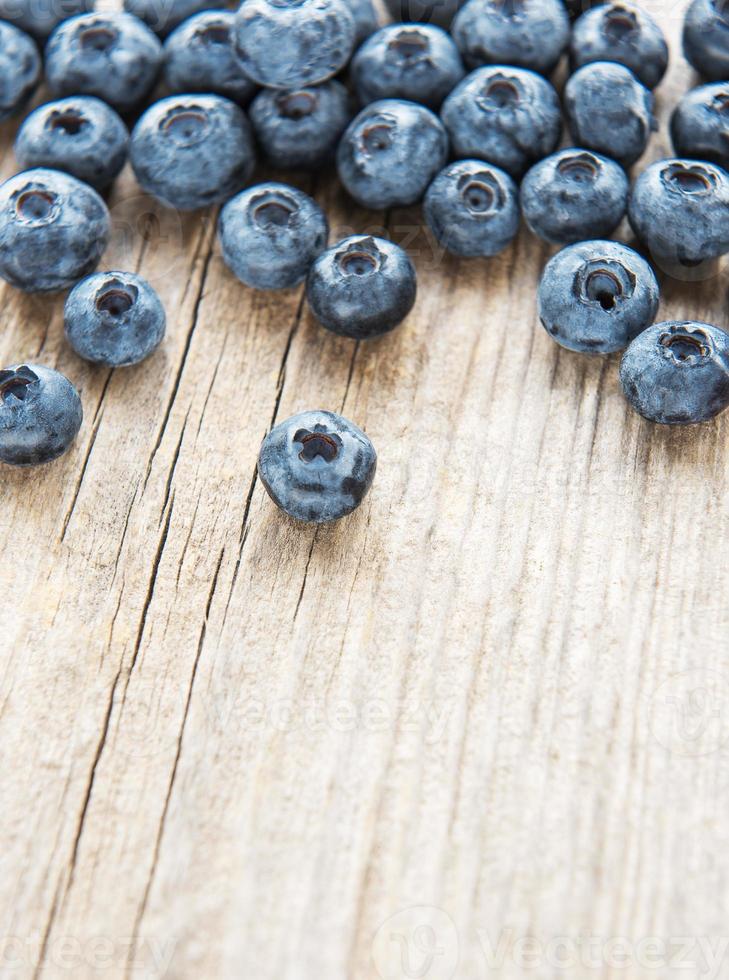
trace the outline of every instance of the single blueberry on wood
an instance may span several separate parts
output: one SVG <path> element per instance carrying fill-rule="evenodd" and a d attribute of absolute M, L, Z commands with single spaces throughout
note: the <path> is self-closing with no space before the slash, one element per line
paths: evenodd
<path fill-rule="evenodd" d="M 67 378 L 53 369 L 33 364 L 24 364 L 0 370 L 0 462 L 25 467 L 48 463 L 65 453 L 73 442 L 82 424 L 83 412 L 80 398 L 76 390 Z"/>

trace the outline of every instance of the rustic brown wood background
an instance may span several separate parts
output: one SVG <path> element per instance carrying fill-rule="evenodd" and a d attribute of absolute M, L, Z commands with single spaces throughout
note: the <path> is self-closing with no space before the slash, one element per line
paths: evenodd
<path fill-rule="evenodd" d="M 103 976 L 285 980 L 521 977 L 530 954 L 535 977 L 680 977 L 679 953 L 710 964 L 723 951 L 716 978 L 729 972 L 729 805 L 728 419 L 682 432 L 650 426 L 627 410 L 617 384 L 618 358 L 590 359 L 560 351 L 536 322 L 535 287 L 548 251 L 525 231 L 512 249 L 493 261 L 460 262 L 442 255 L 422 231 L 417 209 L 370 215 L 351 206 L 328 173 L 308 185 L 331 214 L 334 233 L 383 227 L 412 249 L 421 281 L 418 308 L 399 331 L 367 346 L 335 338 L 315 325 L 299 291 L 267 295 L 246 290 L 224 267 L 215 240 L 215 214 L 171 214 L 140 193 L 126 170 L 111 199 L 115 236 L 104 266 L 142 270 L 160 292 L 170 316 L 165 347 L 140 368 L 110 372 L 78 361 L 62 340 L 62 297 L 32 297 L 2 287 L 1 362 L 37 361 L 61 368 L 82 392 L 86 418 L 77 444 L 63 460 L 34 472 L 1 471 L 0 649 L 0 976 Z M 368 431 L 380 455 L 372 494 L 353 518 L 320 530 L 295 525 L 275 510 L 255 476 L 258 444 L 274 422 L 313 406 L 342 412 Z M 726 276 L 695 284 L 665 281 L 662 316 L 704 318 L 728 327 Z M 678 54 L 680 6 L 654 7 L 673 39 L 673 68 L 659 93 L 661 128 L 650 154 L 667 155 L 666 113 L 693 78 Z M 3 128 L 2 176 L 13 174 L 12 124 Z M 594 948 L 590 967 L 575 951 Z"/>

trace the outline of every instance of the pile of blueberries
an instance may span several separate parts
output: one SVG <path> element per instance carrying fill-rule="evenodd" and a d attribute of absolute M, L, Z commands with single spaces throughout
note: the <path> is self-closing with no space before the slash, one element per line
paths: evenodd
<path fill-rule="evenodd" d="M 416 270 L 402 247 L 372 235 L 353 235 L 330 247 L 328 219 L 314 199 L 291 185 L 270 181 L 250 186 L 259 153 L 274 168 L 315 171 L 334 161 L 345 191 L 362 207 L 385 211 L 422 202 L 425 221 L 440 245 L 460 257 L 493 257 L 513 242 L 523 217 L 532 233 L 562 249 L 547 263 L 539 289 L 539 315 L 550 336 L 570 350 L 602 355 L 625 350 L 619 375 L 627 399 L 642 416 L 659 423 L 686 424 L 709 420 L 729 405 L 729 334 L 705 322 L 654 323 L 659 305 L 659 282 L 647 259 L 612 237 L 626 215 L 646 254 L 663 273 L 683 278 L 702 273 L 729 249 L 729 0 L 693 0 L 684 21 L 684 55 L 706 82 L 685 95 L 672 115 L 671 131 L 677 157 L 654 163 L 631 183 L 627 171 L 641 158 L 655 129 L 653 90 L 666 74 L 669 50 L 660 28 L 642 8 L 616 0 L 385 0 L 398 23 L 380 29 L 372 0 L 244 0 L 235 13 L 201 0 L 125 0 L 125 12 L 94 13 L 89 0 L 0 0 L 0 113 L 7 118 L 24 106 L 43 76 L 55 100 L 32 111 L 19 128 L 14 151 L 23 170 L 0 186 L 0 276 L 25 292 L 70 290 L 64 310 L 66 337 L 80 357 L 115 368 L 137 363 L 157 349 L 165 333 L 165 311 L 151 286 L 134 272 L 94 272 L 108 241 L 111 220 L 103 196 L 128 158 L 141 188 L 168 207 L 186 211 L 221 204 L 218 229 L 224 261 L 238 279 L 254 289 L 288 289 L 305 281 L 308 304 L 325 329 L 361 342 L 394 330 L 416 301 Z M 305 412 L 275 427 L 261 446 L 258 472 L 273 501 L 298 520 L 324 523 L 355 510 L 372 484 L 377 457 L 369 438 L 348 420 L 328 412 Z M 19 466 L 46 462 L 66 451 L 82 424 L 81 400 L 69 381 L 51 369 L 25 363 L 0 372 L 0 460 Z M 548 78 L 568 51 L 572 72 L 560 96 Z M 169 94 L 144 107 L 161 76 Z M 574 146 L 559 151 L 565 113 Z"/>

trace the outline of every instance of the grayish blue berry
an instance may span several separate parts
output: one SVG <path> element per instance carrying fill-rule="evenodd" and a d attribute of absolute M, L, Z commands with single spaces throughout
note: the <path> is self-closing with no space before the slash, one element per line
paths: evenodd
<path fill-rule="evenodd" d="M 325 328 L 339 335 L 359 340 L 367 340 L 389 332 L 402 322 L 414 306 L 417 290 L 415 269 L 404 250 L 392 242 L 370 236 L 352 236 L 342 241 L 322 254 L 312 266 L 307 282 L 307 297 L 314 315 Z"/>
<path fill-rule="evenodd" d="M 269 163 L 277 168 L 311 170 L 333 161 L 338 143 L 352 117 L 352 101 L 345 87 L 339 81 L 331 80 L 320 85 L 285 91 L 264 88 L 251 103 L 250 118 L 259 145 Z"/>
<path fill-rule="evenodd" d="M 685 94 L 676 107 L 671 117 L 671 134 L 675 152 L 681 157 L 708 161 L 729 170 L 729 82 L 719 82 L 698 87 Z"/>
<path fill-rule="evenodd" d="M 567 82 L 564 93 L 565 110 L 573 138 L 576 144 L 599 152 L 616 160 L 626 168 L 631 166 L 644 154 L 652 132 L 658 127 L 653 112 L 654 100 L 651 91 L 641 84 L 634 74 L 622 64 L 608 62 L 592 62 L 577 70 Z"/>
<path fill-rule="evenodd" d="M 200 13 L 186 20 L 170 34 L 164 45 L 164 79 L 172 93 L 205 93 L 222 95 L 242 105 L 248 104 L 258 89 L 242 72 L 233 47 L 233 38 L 234 13 L 223 10 L 215 10 Z"/>
<path fill-rule="evenodd" d="M 611 61 L 623 64 L 633 72 L 647 88 L 653 89 L 660 83 L 667 69 L 669 56 L 668 47 L 662 31 L 654 19 L 641 8 L 616 0 L 596 7 L 582 15 L 574 25 L 570 47 L 570 56 L 573 69 L 598 61 Z"/>
<path fill-rule="evenodd" d="M 424 205 L 424 214 L 428 225 L 439 242 L 451 253 L 464 257 L 491 257 L 504 250 L 512 242 L 519 230 L 520 218 L 518 187 L 507 173 L 480 160 L 463 160 L 448 166 L 436 177 L 427 192 Z"/>
<path fill-rule="evenodd" d="M 435 109 L 439 108 L 445 98 L 461 80 L 465 73 L 459 52 L 451 37 L 441 28 L 428 25 L 392 25 L 379 30 L 356 52 L 351 65 L 351 73 L 358 99 L 364 104 L 387 98 L 399 98 L 421 103 Z"/>
<path fill-rule="evenodd" d="M 659 161 L 646 169 L 637 179 L 630 194 L 629 219 L 634 231 L 665 271 L 671 272 L 673 265 L 692 268 L 719 257 L 729 251 L 729 178 L 723 169 L 709 163 L 679 159 Z"/>
<path fill-rule="evenodd" d="M 385 0 L 388 9 L 393 19 L 397 22 L 408 22 L 431 23 L 445 28 L 449 27 L 455 14 L 468 0 Z"/>
<path fill-rule="evenodd" d="M 286 89 L 318 84 L 338 73 L 350 59 L 355 43 L 355 21 L 344 0 L 244 0 L 236 15 L 236 49 L 243 70 L 253 81 L 262 86 Z"/>
<path fill-rule="evenodd" d="M 53 369 L 33 364 L 24 364 L 0 370 L 0 463 L 25 467 L 49 463 L 64 454 L 77 436 L 83 420 L 83 412 L 80 398 L 75 388 L 67 378 Z"/>
<path fill-rule="evenodd" d="M 487 161 L 505 170 L 517 180 L 533 165 L 555 151 L 559 143 L 562 131 L 562 118 L 559 98 L 553 86 L 539 74 L 528 70 L 503 66 L 488 66 L 476 70 L 462 81 L 445 101 L 440 115 L 450 137 L 454 155 L 461 158 L 473 157 Z"/>
<path fill-rule="evenodd" d="M 129 134 L 119 115 L 106 103 L 92 96 L 77 96 L 44 104 L 30 114 L 19 129 L 15 143 L 15 155 L 22 168 L 46 167 L 62 170 L 90 184 L 98 190 L 107 188 L 123 168 L 128 154 Z"/>
<path fill-rule="evenodd" d="M 74 351 L 85 360 L 115 368 L 134 365 L 144 360 L 158 348 L 165 335 L 166 319 L 164 308 L 156 292 L 144 278 L 132 272 L 97 272 L 76 285 L 67 298 L 64 310 L 65 334 Z"/>
<path fill-rule="evenodd" d="M 161 37 L 165 37 L 187 19 L 203 11 L 213 9 L 220 5 L 219 0 L 172 0 L 124 0 L 124 9 L 144 21 L 151 30 Z"/>
<path fill-rule="evenodd" d="M 104 201 L 90 186 L 74 177 L 56 170 L 37 168 L 15 175 L 0 185 L 0 276 L 17 288 L 29 292 L 50 292 L 67 288 L 96 268 L 110 236 L 110 216 Z"/>
<path fill-rule="evenodd" d="M 687 425 L 711 420 L 729 406 L 729 335 L 717 327 L 704 322 L 661 322 L 644 331 L 629 346 L 623 357 L 620 370 L 620 380 L 626 398 L 636 411 L 651 422 L 674 425 Z"/>
<path fill-rule="evenodd" d="M 585 240 L 607 237 L 615 231 L 625 214 L 628 199 L 629 183 L 624 171 L 616 162 L 598 154 L 578 149 L 567 149 L 554 154 L 532 168 L 524 178 L 521 188 L 522 212 L 529 227 L 536 235 L 553 244 L 568 244 Z"/>
<path fill-rule="evenodd" d="M 350 514 L 359 506 L 371 487 L 376 472 L 377 456 L 371 441 L 357 426 L 341 416 L 325 411 L 308 411 L 296 415 L 275 427 L 263 441 L 258 459 L 258 473 L 267 492 L 276 505 L 288 515 L 301 522 L 320 524 L 337 520 Z"/>
<path fill-rule="evenodd" d="M 567 47 L 570 35 L 570 22 L 562 0 L 469 0 L 456 16 L 452 26 L 452 34 L 468 67 L 473 68 L 486 64 L 511 65 L 549 74 L 553 71 Z"/>
<path fill-rule="evenodd" d="M 162 47 L 157 37 L 142 21 L 130 14 L 112 11 L 102 14 L 83 14 L 63 22 L 50 37 L 45 52 L 46 79 L 51 92 L 57 97 L 82 94 L 94 95 L 102 99 L 123 113 L 133 110 L 145 99 L 156 82 L 162 59 Z"/>
<path fill-rule="evenodd" d="M 42 72 L 41 58 L 35 43 L 30 36 L 10 23 L 0 21 L 0 77 L 2 81 L 0 88 L 0 120 L 8 119 L 23 108 L 37 87 L 41 78 Z"/>
<path fill-rule="evenodd" d="M 683 49 L 686 58 L 695 70 L 706 79 L 710 81 L 725 81 L 729 79 L 729 7 L 724 0 L 693 0 L 686 14 L 683 35 Z"/>
<path fill-rule="evenodd" d="M 255 153 L 250 125 L 243 111 L 234 103 L 222 97 L 213 95 L 172 96 L 155 103 L 143 114 L 132 133 L 131 146 L 131 162 L 141 187 L 168 206 L 185 210 L 192 210 L 223 201 L 237 193 L 250 180 L 255 164 Z"/>
<path fill-rule="evenodd" d="M 660 290 L 655 274 L 649 264 L 634 250 L 619 242 L 600 240 L 577 243 L 563 249 L 548 262 L 543 273 L 538 292 L 539 313 L 542 324 L 557 343 L 572 351 L 596 354 L 608 354 L 625 349 L 637 335 L 654 322 L 660 302 Z"/>
<path fill-rule="evenodd" d="M 360 45 L 378 29 L 379 25 L 377 13 L 372 0 L 350 0 L 349 7 L 355 23 L 355 48 Z"/>
<path fill-rule="evenodd" d="M 260 289 L 280 289 L 293 287 L 305 279 L 313 263 L 326 247 L 329 229 L 325 213 L 310 196 L 299 190 L 284 184 L 269 182 L 252 187 L 228 201 L 221 212 L 218 229 L 224 260 L 233 273 L 248 286 Z"/>
<path fill-rule="evenodd" d="M 448 156 L 448 137 L 440 119 L 424 106 L 401 100 L 381 100 L 368 106 L 353 120 L 341 140 L 337 154 L 337 163 L 340 179 L 351 196 L 364 207 L 378 209 L 415 204 L 421 200 L 433 178 L 446 163 Z"/>
<path fill-rule="evenodd" d="M 93 10 L 94 0 L 0 0 L 0 19 L 11 23 L 34 38 L 38 43 L 43 44 L 59 23 L 75 15 Z"/>

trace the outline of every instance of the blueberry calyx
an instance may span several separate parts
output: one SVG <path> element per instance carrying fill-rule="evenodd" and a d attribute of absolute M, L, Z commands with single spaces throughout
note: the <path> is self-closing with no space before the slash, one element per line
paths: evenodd
<path fill-rule="evenodd" d="M 486 111 L 514 110 L 521 102 L 521 91 L 516 79 L 503 75 L 496 75 L 489 80 L 477 102 L 480 108 Z"/>
<path fill-rule="evenodd" d="M 661 172 L 661 180 L 670 191 L 684 195 L 688 194 L 693 196 L 711 193 L 716 185 L 716 175 L 699 164 L 688 166 L 682 163 L 672 163 Z"/>
<path fill-rule="evenodd" d="M 322 425 L 317 425 L 313 431 L 305 429 L 298 430 L 293 437 L 294 442 L 303 445 L 298 457 L 305 462 L 313 462 L 318 456 L 326 463 L 331 463 L 337 458 L 342 444 L 338 436 L 328 432 Z"/>
<path fill-rule="evenodd" d="M 11 398 L 20 401 L 25 401 L 30 393 L 29 389 L 39 381 L 38 376 L 28 367 L 24 365 L 15 370 L 8 370 L 0 371 L 0 399 L 4 402 L 8 402 Z"/>
<path fill-rule="evenodd" d="M 14 194 L 15 217 L 24 224 L 38 226 L 52 223 L 57 218 L 60 208 L 60 199 L 57 194 L 42 187 L 28 185 Z"/>
<path fill-rule="evenodd" d="M 621 264 L 616 262 L 597 261 L 586 264 L 575 279 L 576 294 L 583 303 L 598 304 L 606 313 L 616 310 L 621 304 L 633 296 L 636 285 L 636 276 Z"/>
<path fill-rule="evenodd" d="M 580 153 L 573 155 L 569 155 L 562 158 L 557 165 L 557 170 L 561 175 L 578 183 L 587 182 L 594 182 L 597 178 L 601 169 L 600 162 L 592 155 L 588 153 Z"/>
<path fill-rule="evenodd" d="M 132 284 L 123 283 L 118 280 L 113 279 L 106 282 L 96 295 L 95 306 L 100 313 L 105 314 L 114 319 L 118 319 L 130 310 L 134 305 L 138 296 L 138 288 Z"/>
<path fill-rule="evenodd" d="M 365 277 L 378 272 L 383 263 L 383 256 L 373 239 L 369 238 L 352 243 L 336 256 L 337 265 L 343 275 L 348 276 Z"/>
<path fill-rule="evenodd" d="M 380 117 L 364 128 L 361 134 L 361 143 L 363 152 L 369 156 L 390 149 L 393 141 L 392 134 L 396 127 L 396 121 L 389 117 Z"/>
<path fill-rule="evenodd" d="M 712 347 L 710 339 L 705 332 L 699 329 L 691 331 L 684 327 L 679 327 L 660 335 L 659 344 L 662 349 L 664 356 L 680 365 L 690 366 L 698 364 L 711 353 Z"/>
<path fill-rule="evenodd" d="M 503 208 L 503 196 L 502 189 L 492 175 L 486 172 L 465 174 L 459 180 L 459 191 L 464 204 L 468 211 L 476 217 L 491 215 Z"/>
<path fill-rule="evenodd" d="M 416 29 L 405 27 L 387 42 L 388 53 L 394 58 L 411 66 L 417 62 L 429 59 L 430 49 L 430 42 L 424 34 Z"/>
<path fill-rule="evenodd" d="M 205 138 L 209 125 L 208 114 L 198 105 L 178 106 L 173 107 L 160 121 L 159 128 L 177 144 L 182 147 L 189 147 L 197 144 Z"/>
<path fill-rule="evenodd" d="M 258 227 L 268 232 L 280 228 L 289 226 L 293 217 L 299 210 L 299 206 L 295 199 L 279 191 L 269 191 L 251 199 L 250 208 L 252 220 Z"/>
<path fill-rule="evenodd" d="M 94 50 L 98 52 L 106 52 L 117 42 L 119 34 L 115 28 L 102 24 L 97 24 L 85 28 L 80 32 L 79 37 L 80 43 L 82 48 L 88 50 Z"/>
<path fill-rule="evenodd" d="M 317 107 L 319 99 L 315 92 L 304 90 L 298 90 L 279 94 L 276 98 L 276 103 L 280 113 L 284 117 L 295 121 L 303 119 L 313 114 Z"/>
<path fill-rule="evenodd" d="M 626 41 L 631 34 L 636 34 L 639 29 L 637 18 L 634 12 L 626 8 L 615 6 L 607 13 L 602 24 L 602 31 L 608 40 L 614 43 L 620 43 Z"/>
<path fill-rule="evenodd" d="M 209 23 L 196 31 L 195 36 L 200 39 L 203 43 L 210 45 L 226 45 L 230 43 L 230 30 L 227 24 L 219 22 L 217 23 Z"/>
<path fill-rule="evenodd" d="M 80 111 L 73 109 L 69 109 L 62 111 L 55 111 L 50 114 L 46 122 L 46 128 L 54 130 L 61 130 L 67 135 L 74 136 L 80 133 L 83 128 L 87 125 L 87 121 L 84 115 Z"/>

